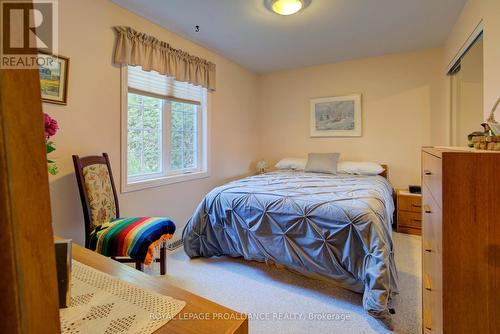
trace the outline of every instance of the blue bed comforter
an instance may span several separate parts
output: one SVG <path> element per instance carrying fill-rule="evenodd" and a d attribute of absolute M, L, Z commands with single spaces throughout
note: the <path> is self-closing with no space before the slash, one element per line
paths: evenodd
<path fill-rule="evenodd" d="M 243 257 L 248 260 L 274 262 L 305 274 L 331 279 L 343 287 L 363 294 L 363 307 L 372 315 L 379 318 L 389 317 L 389 306 L 391 298 L 397 291 L 397 275 L 394 258 L 391 227 L 394 208 L 391 186 L 384 177 L 375 176 L 333 175 L 297 172 L 276 172 L 250 177 L 229 183 L 214 189 L 202 201 L 183 231 L 184 248 L 189 257 L 203 257 L 222 256 Z"/>

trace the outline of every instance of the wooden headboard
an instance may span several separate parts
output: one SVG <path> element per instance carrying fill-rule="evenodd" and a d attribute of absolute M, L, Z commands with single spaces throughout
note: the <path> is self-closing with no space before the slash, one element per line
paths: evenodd
<path fill-rule="evenodd" d="M 387 179 L 388 177 L 388 165 L 386 164 L 381 164 L 381 165 L 384 169 L 384 171 L 378 175 L 382 176 Z"/>

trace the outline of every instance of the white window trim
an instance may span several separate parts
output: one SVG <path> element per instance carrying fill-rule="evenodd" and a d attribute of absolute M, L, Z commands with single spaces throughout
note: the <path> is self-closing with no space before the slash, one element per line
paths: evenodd
<path fill-rule="evenodd" d="M 192 172 L 184 173 L 180 170 L 178 173 L 166 175 L 159 175 L 155 178 L 149 178 L 132 182 L 128 181 L 128 165 L 127 161 L 128 149 L 128 85 L 127 66 L 122 66 L 121 69 L 121 192 L 123 193 L 135 191 L 172 184 L 206 178 L 210 177 L 210 142 L 209 119 L 208 110 L 211 110 L 211 98 L 210 93 L 206 94 L 207 101 L 202 102 L 200 108 L 204 108 L 201 112 L 201 117 L 198 117 L 198 122 L 199 130 L 203 133 L 199 136 L 198 151 L 198 156 L 201 166 L 201 170 Z M 166 167 L 168 164 L 168 155 L 164 153 L 162 162 Z M 171 121 L 168 117 L 163 117 L 165 126 Z M 171 140 L 167 137 L 167 141 Z M 164 150 L 168 149 L 165 146 Z"/>

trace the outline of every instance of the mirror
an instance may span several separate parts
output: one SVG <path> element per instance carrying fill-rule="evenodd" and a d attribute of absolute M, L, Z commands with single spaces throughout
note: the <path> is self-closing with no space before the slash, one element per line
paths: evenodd
<path fill-rule="evenodd" d="M 451 144 L 454 146 L 467 146 L 468 143 L 467 136 L 476 131 L 480 132 L 484 131 L 481 125 L 484 121 L 483 67 L 483 39 L 481 33 L 476 40 L 471 45 L 463 54 L 455 64 L 450 71 L 451 79 Z"/>
<path fill-rule="evenodd" d="M 499 97 L 495 104 L 486 121 L 488 125 L 489 130 L 491 131 L 493 135 L 500 136 L 500 124 L 497 119 L 497 115 L 499 114 L 500 106 L 500 99 Z"/>

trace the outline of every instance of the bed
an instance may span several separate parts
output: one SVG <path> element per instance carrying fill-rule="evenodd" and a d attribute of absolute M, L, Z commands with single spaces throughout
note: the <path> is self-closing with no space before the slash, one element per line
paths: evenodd
<path fill-rule="evenodd" d="M 391 299 L 398 291 L 391 228 L 394 209 L 393 190 L 384 175 L 368 176 L 341 174 L 336 175 L 290 171 L 278 171 L 237 180 L 216 188 L 206 195 L 183 230 L 184 249 L 190 258 L 219 256 L 242 257 L 248 260 L 275 263 L 306 275 L 328 279 L 345 288 L 363 294 L 363 307 L 371 315 L 377 318 L 389 318 L 391 309 Z"/>

